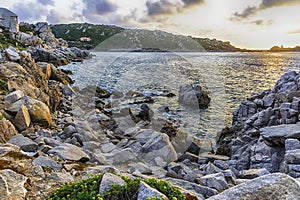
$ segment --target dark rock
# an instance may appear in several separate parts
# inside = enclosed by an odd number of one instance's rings
[[[211,99],[210,98],[208,95],[208,92],[203,90],[200,86],[196,85],[194,86],[189,84],[185,84],[185,85],[180,86],[178,101],[181,104],[188,107],[193,108],[199,108],[197,109],[207,108],[209,104]]]
[[[20,134],[13,136],[8,142],[15,145],[20,147],[23,151],[29,152],[33,152],[37,151],[38,147],[38,145],[30,139]]]
[[[58,164],[58,163],[51,159],[47,157],[43,156],[40,156],[38,157],[32,161],[32,164],[35,165],[39,166],[46,167],[50,168],[54,170],[59,170],[61,169],[61,165]]]

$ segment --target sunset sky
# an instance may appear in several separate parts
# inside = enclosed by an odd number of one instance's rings
[[[46,21],[52,24],[59,23],[86,22],[98,24],[112,24],[124,27],[135,28],[158,29],[177,34],[214,38],[230,42],[234,45],[241,48],[258,49],[268,49],[275,45],[291,46],[292,47],[300,45],[300,0],[9,0],[0,0],[0,7],[5,7],[16,13],[19,17],[19,21],[33,22],[42,21]]]

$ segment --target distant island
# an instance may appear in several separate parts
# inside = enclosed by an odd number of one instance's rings
[[[281,46],[282,47],[276,46],[274,46],[268,51],[273,52],[300,52],[300,46],[292,47],[294,48],[289,47],[285,47]]]

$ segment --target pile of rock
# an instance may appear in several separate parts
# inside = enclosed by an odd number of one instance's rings
[[[299,153],[300,151],[299,139],[300,129],[299,117],[300,109],[300,75],[295,72],[290,72],[283,75],[276,84],[273,89],[264,91],[258,94],[253,96],[242,103],[234,114],[233,127],[224,131],[220,134],[218,153],[224,154],[231,157],[232,166],[239,170],[248,169],[264,168],[271,172],[281,172],[286,173],[294,177],[300,177],[299,169],[300,165]]]

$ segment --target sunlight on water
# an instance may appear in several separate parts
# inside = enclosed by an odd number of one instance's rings
[[[230,125],[232,116],[231,113],[236,109],[240,102],[253,94],[266,89],[272,88],[281,75],[288,71],[299,71],[300,65],[300,54],[296,53],[209,53],[205,52],[197,53],[113,53],[97,52],[93,58],[85,61],[81,64],[71,64],[65,67],[71,69],[74,73],[73,77],[76,81],[75,85],[82,87],[93,84],[97,84],[102,87],[111,91],[114,90],[125,92],[132,90],[145,93],[158,94],[166,89],[178,94],[179,86],[184,83],[194,83],[199,84],[207,89],[210,93],[212,100],[208,109],[201,111],[188,111],[178,105],[177,98],[168,98],[156,97],[154,104],[149,106],[158,114],[165,117],[169,117],[167,113],[162,113],[158,111],[161,106],[169,106],[173,113],[185,126],[188,131],[201,138],[205,136],[214,142],[216,134],[223,128]]]

